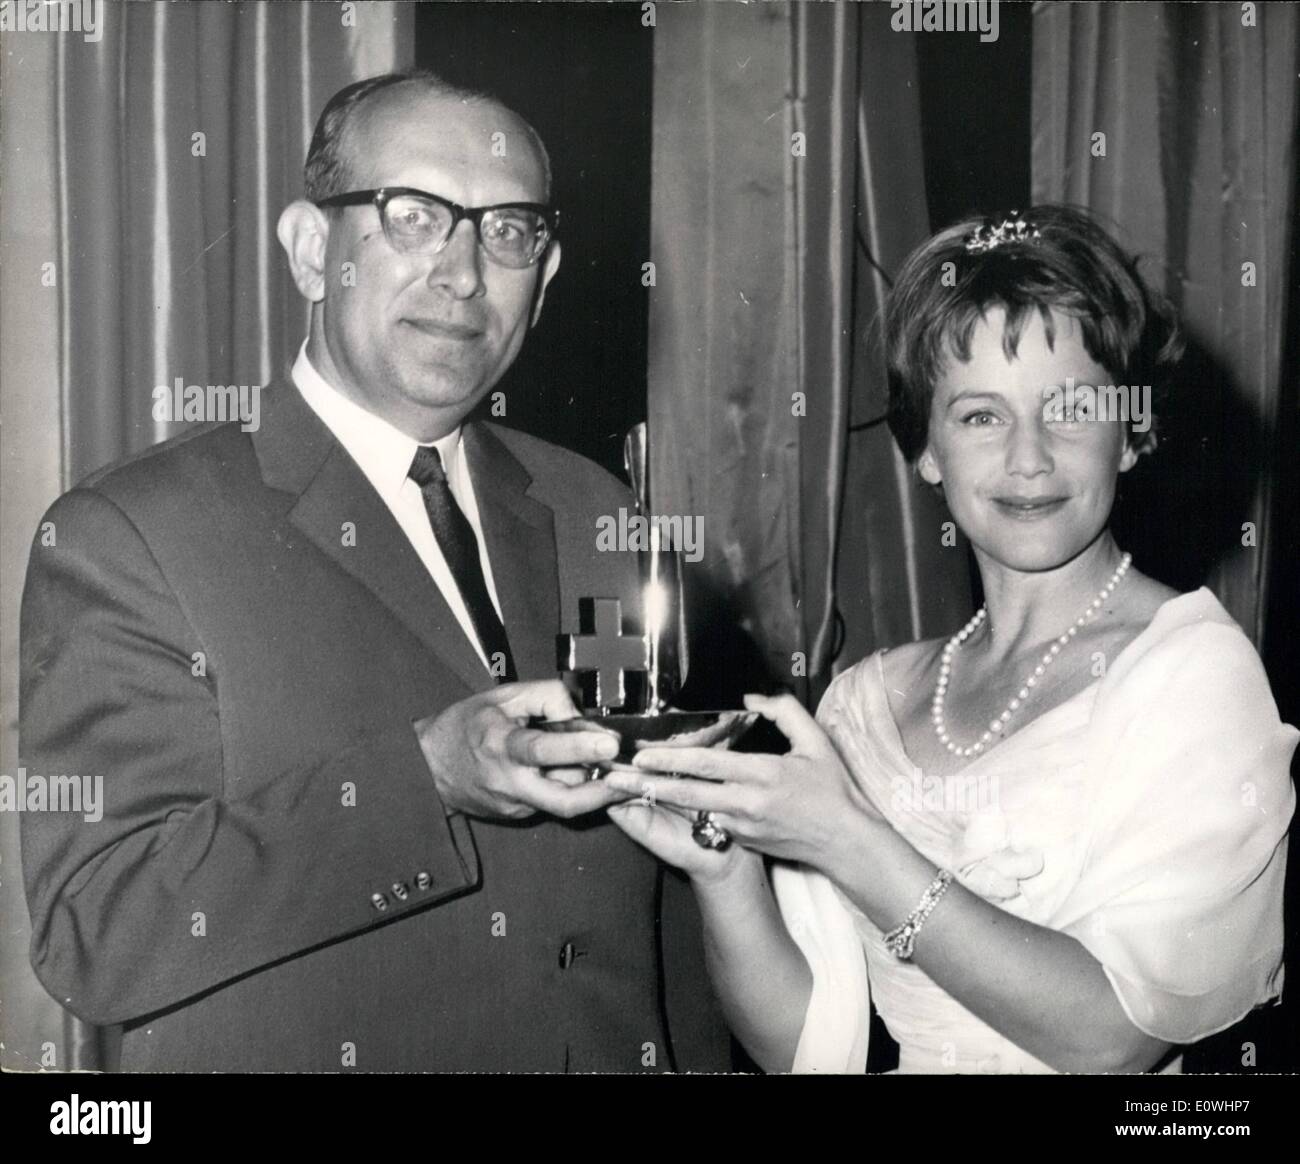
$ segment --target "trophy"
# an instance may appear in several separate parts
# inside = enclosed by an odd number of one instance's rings
[[[641,632],[625,630],[622,604],[618,599],[583,597],[579,603],[579,633],[557,635],[558,670],[574,674],[582,693],[582,716],[566,721],[535,721],[534,726],[549,731],[605,731],[617,737],[620,751],[613,760],[594,768],[593,780],[616,768],[635,770],[630,761],[645,747],[729,747],[753,724],[757,713],[741,710],[714,711],[678,710],[672,706],[690,669],[680,549],[664,542],[661,523],[652,518],[650,503],[646,424],[640,423],[629,432],[623,452],[639,515],[648,524],[649,548],[639,554],[643,625]],[[706,812],[700,812],[691,832],[701,846],[721,850],[730,843],[730,837]]]

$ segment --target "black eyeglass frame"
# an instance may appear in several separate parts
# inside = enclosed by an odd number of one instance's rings
[[[536,265],[557,233],[560,220],[560,210],[543,204],[528,202],[511,202],[482,207],[468,207],[427,191],[409,187],[397,186],[347,192],[328,197],[315,203],[320,208],[370,204],[375,206],[387,239],[389,233],[385,207],[393,197],[412,196],[423,198],[446,208],[452,213],[452,223],[445,237],[432,253],[438,253],[450,241],[461,221],[467,219],[474,224],[477,243],[494,262],[507,267],[483,242],[482,223],[483,216],[493,211],[514,210],[529,210],[540,216],[546,229],[546,238],[534,257],[520,269]]]

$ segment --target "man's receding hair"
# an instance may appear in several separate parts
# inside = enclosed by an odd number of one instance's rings
[[[490,92],[454,84],[427,70],[418,69],[379,75],[354,82],[335,93],[326,104],[317,122],[304,167],[304,192],[307,199],[315,203],[353,189],[357,179],[350,166],[346,140],[356,111],[361,104],[378,92],[402,85],[413,85],[423,92],[468,103],[496,105],[517,117],[524,127],[527,137],[541,158],[544,176],[545,201],[550,201],[552,180],[549,156],[541,137],[529,122]]]

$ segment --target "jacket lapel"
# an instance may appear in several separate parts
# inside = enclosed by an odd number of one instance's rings
[[[267,393],[260,428],[252,434],[265,484],[295,496],[288,513],[291,523],[342,569],[363,585],[475,691],[491,689],[493,680],[403,531],[358,466],[292,385],[280,385]],[[345,523],[352,523],[354,537],[345,540]]]
[[[512,653],[520,679],[543,679],[556,677],[555,636],[560,627],[558,563],[553,510],[526,493],[533,481],[524,467],[490,427],[478,421],[465,426],[464,445],[495,584]]]

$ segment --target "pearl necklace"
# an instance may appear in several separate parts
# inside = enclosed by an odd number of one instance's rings
[[[1077,635],[1078,630],[1092,620],[1126,574],[1132,561],[1132,555],[1125,552],[1116,570],[1082,614],[1067,631],[1056,639],[1003,711],[995,718],[977,742],[964,748],[952,741],[946,727],[944,715],[945,698],[951,675],[953,658],[957,649],[980,627],[988,615],[983,605],[961,631],[949,640],[942,651],[938,678],[932,703],[931,719],[937,736],[950,753],[964,757],[980,754],[1003,731],[1013,715],[1030,696],[1033,689],[1064,647]]]

